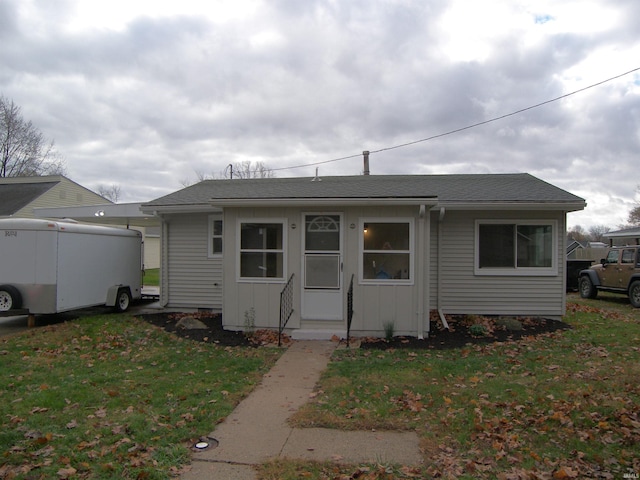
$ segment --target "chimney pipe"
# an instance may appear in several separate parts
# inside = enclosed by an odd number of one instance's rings
[[[363,151],[364,163],[364,175],[368,175],[370,174],[369,163],[369,151]]]

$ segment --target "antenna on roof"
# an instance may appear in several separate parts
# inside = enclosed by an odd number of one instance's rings
[[[319,181],[323,181],[321,180],[323,179],[319,178],[318,173],[319,168],[317,166],[316,168],[315,176],[312,180],[312,182]]]
[[[364,175],[370,175],[369,162],[369,151],[363,151],[364,163]]]

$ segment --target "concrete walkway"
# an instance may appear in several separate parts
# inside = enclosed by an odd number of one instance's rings
[[[209,479],[241,480],[257,478],[253,465],[258,465],[269,459],[280,457],[322,461],[339,461],[343,463],[390,462],[408,465],[417,465],[423,462],[415,432],[397,432],[341,431],[321,428],[303,429],[294,429],[287,424],[287,418],[307,401],[336,347],[336,343],[325,341],[295,341],[266,375],[261,383],[209,436],[219,441],[219,446],[194,453],[191,470],[182,476],[182,480]]]

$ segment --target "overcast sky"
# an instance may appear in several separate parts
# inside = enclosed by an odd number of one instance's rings
[[[640,67],[640,2],[636,0],[386,0],[215,0],[0,0],[0,93],[22,107],[22,115],[55,142],[67,165],[67,177],[95,191],[99,185],[120,185],[122,202],[152,200],[197,180],[198,173],[218,176],[228,164],[247,160],[263,162],[279,176],[312,176],[318,163],[357,154],[355,158],[319,164],[320,176],[362,174],[362,150],[376,151],[435,136],[510,113],[567,94]],[[555,102],[471,129],[371,155],[371,174],[506,173],[527,172],[587,199],[586,211],[569,215],[569,225],[619,227],[640,197],[640,74],[639,70]]]

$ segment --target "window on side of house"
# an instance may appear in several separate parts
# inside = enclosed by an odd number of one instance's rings
[[[220,215],[211,215],[209,218],[209,224],[208,237],[209,241],[208,250],[208,256],[211,257],[221,256],[223,252],[223,222]]]
[[[361,238],[360,245],[360,277],[364,283],[403,284],[411,284],[414,278],[413,267],[413,219],[378,219],[372,218],[370,219],[362,219],[360,231]]]
[[[284,251],[285,245],[284,230],[284,221],[252,221],[240,221],[239,226],[240,247],[239,254],[239,278],[245,280],[283,280],[285,275],[285,258]]]
[[[503,221],[478,221],[476,225],[476,263],[475,273],[479,275],[557,275],[556,255],[557,251],[556,233],[556,221],[523,221],[519,222]]]

